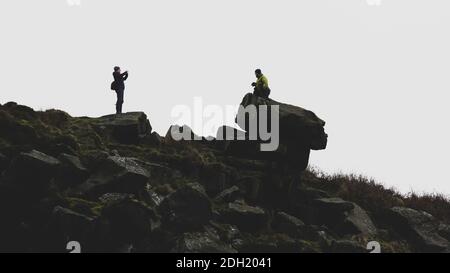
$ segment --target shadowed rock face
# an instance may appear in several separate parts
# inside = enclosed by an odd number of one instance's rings
[[[94,118],[74,118],[59,110],[40,112],[11,102],[0,107],[0,252],[66,252],[66,242],[79,241],[83,252],[360,252],[367,252],[366,244],[370,241],[380,241],[382,252],[442,252],[449,251],[449,225],[424,212],[406,208],[389,208],[389,213],[384,214],[362,203],[342,199],[337,192],[331,190],[335,185],[318,186],[321,178],[309,172],[302,172],[307,164],[310,150],[326,148],[326,135],[323,130],[324,123],[311,112],[298,107],[260,99],[247,95],[242,104],[279,104],[281,140],[280,149],[274,152],[262,152],[258,149],[259,141],[229,141],[225,140],[175,141],[171,136],[161,137],[152,131],[146,114],[138,112]],[[174,127],[179,131],[193,133],[188,126]],[[246,135],[243,131],[222,127],[226,130]],[[353,194],[354,190],[351,186],[345,190]]]
[[[395,229],[406,236],[417,248],[425,252],[434,252],[443,251],[449,247],[449,242],[439,234],[439,224],[432,215],[425,212],[403,207],[393,207],[388,213],[388,217],[390,217]]]

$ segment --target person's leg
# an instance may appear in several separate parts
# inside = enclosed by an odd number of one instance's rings
[[[124,90],[122,89],[123,90],[118,90],[116,91],[117,95],[116,109],[116,113],[119,114],[123,113],[122,112],[122,108],[123,100]]]
[[[255,86],[253,94],[256,96],[261,97],[261,92],[260,88],[256,87]]]
[[[264,93],[263,97],[267,99],[269,98],[270,92],[271,90],[269,88],[265,88],[267,89],[264,89]]]

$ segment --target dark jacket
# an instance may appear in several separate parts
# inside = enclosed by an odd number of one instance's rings
[[[117,89],[118,91],[119,89],[121,90],[125,89],[124,81],[127,80],[128,76],[128,73],[126,72],[122,73],[122,74],[118,72],[113,72],[114,82],[115,80],[115,86]]]

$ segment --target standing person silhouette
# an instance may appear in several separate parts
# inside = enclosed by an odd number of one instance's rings
[[[121,73],[121,68],[117,66],[116,66],[113,73],[114,81],[112,85],[111,89],[115,91],[117,95],[116,110],[116,114],[121,114],[122,112],[122,107],[124,100],[124,94],[125,86],[124,81],[126,81],[128,77],[128,70],[123,73]]]

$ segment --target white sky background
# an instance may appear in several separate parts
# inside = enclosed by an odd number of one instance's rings
[[[158,1],[140,0],[80,0],[81,6],[69,6],[67,0],[1,0],[0,5],[0,103],[14,101],[39,109],[55,108],[64,110],[74,116],[99,116],[114,112],[115,94],[109,90],[113,65],[119,65],[131,71],[125,95],[124,111],[146,111],[155,130],[164,135],[174,119],[170,117],[172,108],[180,103],[192,106],[194,97],[203,97],[203,104],[237,105],[245,93],[251,90],[249,85],[254,79],[253,70],[258,67],[268,76],[274,99],[310,109],[327,122],[326,129],[330,139],[327,150],[312,153],[311,163],[328,172],[359,173],[374,177],[378,182],[406,191],[450,193],[450,183],[448,173],[450,149],[449,106],[450,76],[450,2],[446,0],[382,0],[380,6],[371,6],[364,0],[162,0]]]

